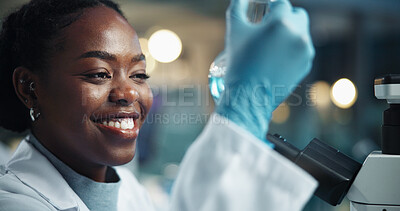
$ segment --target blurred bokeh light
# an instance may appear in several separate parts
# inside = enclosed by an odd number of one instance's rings
[[[182,43],[178,35],[175,33],[169,30],[164,29],[162,30],[156,31],[155,33],[151,35],[148,41],[148,48],[151,55],[158,61],[164,63],[169,63],[174,61],[178,58],[181,53],[182,49]]]
[[[353,106],[357,99],[357,90],[353,82],[346,78],[341,78],[343,79],[340,79],[334,83],[331,89],[331,98],[333,103],[340,108],[346,109],[351,107],[352,106]]]
[[[327,109],[329,106],[331,101],[330,98],[330,86],[327,82],[323,81],[316,81],[311,87],[309,91],[310,93],[312,102],[320,109]]]
[[[290,115],[290,108],[287,104],[286,102],[282,102],[273,112],[272,117],[272,122],[277,124],[281,124],[285,122],[289,119]]]

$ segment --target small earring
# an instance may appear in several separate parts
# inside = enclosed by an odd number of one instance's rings
[[[34,82],[31,82],[29,85],[30,91],[32,91],[32,93],[35,89],[34,84],[35,86]]]
[[[20,79],[19,81],[22,85],[25,81],[23,79]]]
[[[40,115],[42,113],[38,112],[35,116],[34,112],[35,113],[33,106],[31,109],[30,107],[30,115],[32,122],[36,121]]]

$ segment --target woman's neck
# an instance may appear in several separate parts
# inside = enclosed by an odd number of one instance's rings
[[[60,148],[54,141],[50,141],[42,136],[40,136],[44,134],[39,133],[32,128],[32,133],[41,144],[51,153],[57,158],[77,173],[97,182],[106,182],[107,169],[107,165],[102,165],[96,164],[89,162],[85,159],[76,154],[75,155],[63,153],[65,150]]]

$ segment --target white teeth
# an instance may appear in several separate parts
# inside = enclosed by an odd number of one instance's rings
[[[132,118],[126,118],[122,120],[121,123],[121,129],[133,129],[134,127],[134,122]]]
[[[107,126],[112,127],[119,128],[125,130],[129,129],[129,130],[133,129],[135,125],[134,122],[133,118],[122,118],[124,119],[119,119],[112,121],[103,121],[102,124]]]
[[[121,129],[127,129],[128,125],[127,121],[125,120],[124,119],[121,123]]]
[[[134,123],[133,119],[129,118],[131,119],[128,119],[128,129],[133,129],[134,127]]]
[[[120,123],[119,122],[115,122],[114,127],[119,128],[120,128]]]

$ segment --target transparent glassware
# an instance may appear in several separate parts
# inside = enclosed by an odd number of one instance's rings
[[[225,88],[224,83],[224,76],[226,72],[227,65],[227,61],[224,52],[221,52],[215,59],[210,66],[208,78],[209,78],[209,85],[210,91],[215,103],[218,103],[221,95]],[[270,0],[249,0],[249,3],[247,13],[247,17],[250,22],[255,24],[261,21],[266,14],[268,14],[270,6]]]

